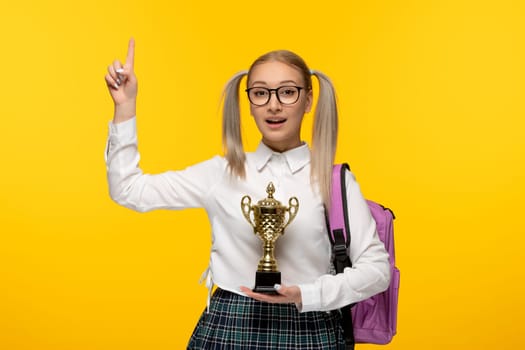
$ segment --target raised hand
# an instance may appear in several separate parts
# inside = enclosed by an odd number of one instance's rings
[[[115,106],[114,122],[116,123],[124,121],[135,116],[136,110],[136,100],[138,88],[137,79],[134,72],[134,59],[135,43],[134,39],[130,39],[129,42],[127,56],[124,65],[116,59],[108,68],[108,74],[106,74],[105,79],[107,85]]]

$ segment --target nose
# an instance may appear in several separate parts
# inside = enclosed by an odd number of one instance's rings
[[[281,104],[277,97],[277,92],[275,91],[271,91],[270,94],[270,98],[268,104],[269,111],[270,110],[280,111],[282,106],[281,105]]]

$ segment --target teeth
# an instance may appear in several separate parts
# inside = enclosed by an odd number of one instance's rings
[[[266,121],[269,123],[274,124],[281,123],[285,121],[287,119],[267,119]]]

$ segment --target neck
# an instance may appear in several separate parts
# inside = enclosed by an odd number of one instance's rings
[[[267,140],[263,139],[262,142],[269,148],[273,151],[280,153],[284,153],[285,152],[303,145],[303,142],[300,141],[300,139],[293,142],[285,143],[284,142],[280,143],[274,142],[270,142]]]

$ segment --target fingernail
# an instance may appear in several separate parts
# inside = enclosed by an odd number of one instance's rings
[[[118,78],[116,82],[117,82],[118,85],[122,84],[121,83],[121,79]]]
[[[281,287],[281,285],[279,284],[275,284],[274,287],[275,290],[279,290]]]
[[[117,73],[121,73],[125,70],[122,68],[120,68],[116,70]]]
[[[120,87],[116,84],[112,85],[117,89]]]

